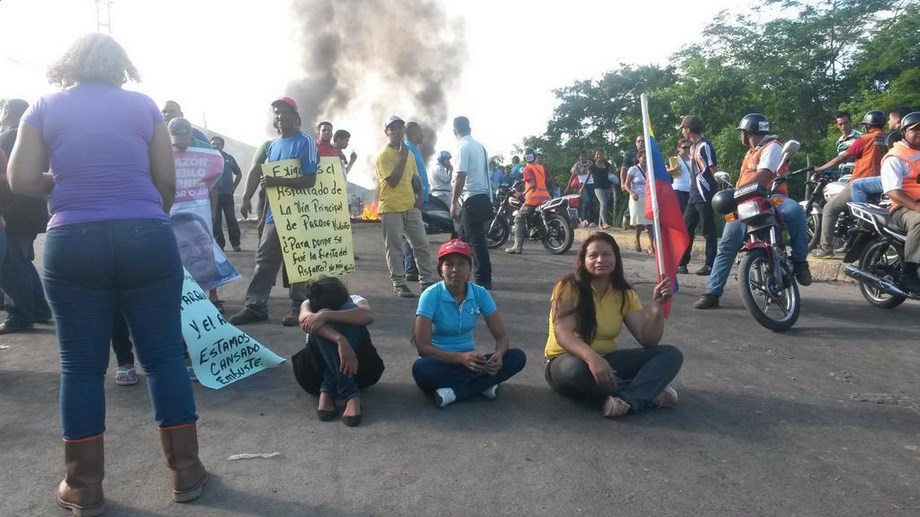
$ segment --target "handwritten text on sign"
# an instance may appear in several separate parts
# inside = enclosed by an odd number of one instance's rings
[[[186,270],[181,300],[182,330],[195,373],[200,383],[209,388],[218,389],[263,370],[281,364],[284,360],[246,334],[224,320],[222,316],[192,276]]]
[[[338,157],[322,157],[313,188],[305,189],[295,189],[287,187],[269,187],[267,193],[279,237],[290,282],[301,282],[321,275],[340,276],[354,271],[353,246],[344,175]],[[301,176],[299,159],[263,163],[263,174],[283,178],[295,178]]]

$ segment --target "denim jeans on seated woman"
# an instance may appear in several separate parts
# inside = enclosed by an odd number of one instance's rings
[[[322,358],[323,368],[323,380],[320,387],[320,392],[332,394],[339,400],[348,400],[361,396],[355,376],[341,374],[341,362],[336,343],[314,333],[309,335],[307,343],[313,353],[318,357]],[[359,326],[334,322],[327,324],[344,336],[355,351],[365,345],[363,328]]]
[[[64,439],[73,440],[99,435],[105,431],[104,377],[109,361],[109,352],[116,306],[121,309],[134,340],[136,353],[145,371],[157,423],[161,428],[197,422],[192,389],[184,362],[180,312],[183,272],[174,235],[167,220],[136,219],[83,223],[54,227],[47,232],[44,259],[44,283],[57,328],[61,361],[61,407]]]
[[[470,398],[495,385],[507,380],[523,369],[526,363],[526,356],[522,350],[510,347],[502,358],[502,368],[494,375],[472,371],[462,364],[449,364],[433,357],[421,357],[414,362],[412,369],[413,377],[418,387],[424,391],[431,392],[441,388],[451,388],[454,392],[458,401]],[[487,359],[494,354],[484,354]]]

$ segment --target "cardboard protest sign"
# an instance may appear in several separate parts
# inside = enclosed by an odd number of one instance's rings
[[[267,194],[275,224],[280,240],[289,282],[302,282],[321,275],[340,276],[354,271],[354,258],[351,225],[345,188],[346,182],[339,157],[322,157],[314,187],[307,189],[295,189],[284,187],[268,187]],[[300,163],[298,159],[264,163],[262,169],[264,175],[284,178],[301,176]]]
[[[214,149],[189,147],[185,152],[173,147],[177,181],[177,192],[175,201],[170,211],[170,220],[178,245],[183,265],[191,274],[204,290],[212,289],[240,278],[240,274],[213,239],[212,212],[210,201],[210,191],[222,174],[224,161],[220,153]]]
[[[182,330],[194,371],[200,384],[209,388],[218,389],[263,370],[281,364],[285,360],[246,334],[224,320],[222,316],[190,273],[186,269],[181,300]]]

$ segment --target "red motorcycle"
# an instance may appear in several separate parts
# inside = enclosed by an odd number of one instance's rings
[[[726,221],[737,221],[746,224],[746,236],[737,272],[741,298],[745,307],[759,324],[774,331],[786,330],[796,324],[801,308],[801,299],[792,264],[783,237],[784,226],[781,214],[776,207],[783,203],[783,198],[774,191],[778,186],[798,174],[813,171],[813,166],[776,177],[769,189],[756,182],[733,188],[727,188],[717,192],[711,203],[715,211],[725,216]],[[783,149],[787,162],[798,143]],[[728,173],[716,173],[716,179],[723,183],[727,181]]]

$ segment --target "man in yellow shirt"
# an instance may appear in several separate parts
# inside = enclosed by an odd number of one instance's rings
[[[393,115],[386,120],[385,127],[388,143],[378,156],[376,164],[378,184],[378,211],[380,215],[383,230],[387,264],[395,296],[410,298],[416,296],[406,285],[404,255],[401,237],[405,236],[415,256],[419,271],[419,282],[422,290],[433,284],[433,277],[429,244],[420,210],[421,200],[421,184],[414,159],[409,159],[410,154],[404,143],[405,123],[400,117]]]

